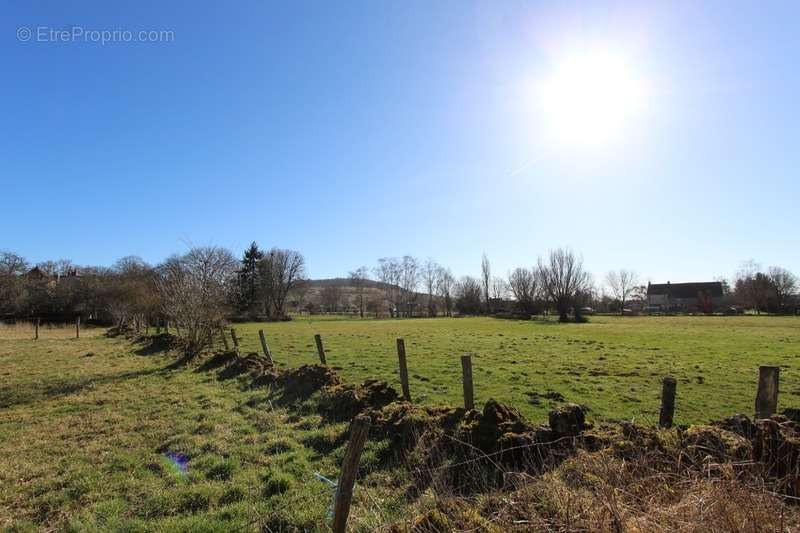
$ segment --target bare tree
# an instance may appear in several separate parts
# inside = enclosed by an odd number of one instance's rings
[[[509,288],[507,282],[502,278],[496,276],[491,278],[490,291],[491,297],[493,301],[503,300],[508,293]]]
[[[760,313],[760,302],[765,299],[762,294],[763,283],[757,282],[756,277],[762,267],[755,260],[751,259],[743,262],[735,275],[734,286],[735,296],[741,306],[746,308],[757,309]]]
[[[14,276],[26,273],[29,267],[28,262],[21,256],[13,252],[0,250],[0,276]]]
[[[272,248],[258,263],[260,279],[263,287],[266,311],[271,318],[280,319],[285,317],[285,305],[288,294],[305,280],[305,261],[303,255],[296,251],[285,249]]]
[[[374,270],[375,275],[379,281],[383,284],[385,299],[390,312],[390,317],[396,317],[400,306],[400,295],[401,291],[400,287],[402,274],[402,264],[400,260],[393,257],[379,259],[378,265]]]
[[[109,290],[110,296],[110,304],[108,310],[114,318],[118,328],[128,325],[138,332],[144,326],[152,322],[159,313],[161,306],[156,285],[155,271],[152,266],[137,256],[127,256],[118,260],[111,269],[112,283]]]
[[[517,307],[523,312],[533,314],[536,307],[536,301],[539,297],[540,285],[537,270],[524,268],[520,267],[511,272],[508,276],[508,286],[513,296],[517,303]]]
[[[482,254],[481,267],[481,279],[483,290],[483,296],[486,308],[486,312],[491,312],[490,305],[490,287],[491,269],[489,260],[485,252]]]
[[[452,298],[455,283],[455,279],[451,271],[443,267],[440,267],[437,279],[437,293],[442,300],[445,308],[445,315],[449,317],[452,316],[453,306],[453,296]]]
[[[613,293],[616,299],[620,300],[620,314],[624,314],[625,303],[632,294],[639,282],[636,273],[632,271],[623,269],[613,271],[609,271],[606,276],[606,281]]]
[[[434,298],[439,278],[441,268],[434,260],[429,258],[424,265],[422,272],[422,277],[428,297],[428,314],[431,318],[436,316],[436,307]]]
[[[574,305],[578,297],[590,288],[590,277],[583,267],[583,260],[575,255],[570,249],[559,249],[551,250],[546,261],[539,257],[538,266],[539,276],[542,282],[543,291],[550,301],[556,308],[559,314],[559,320],[563,322],[567,321],[570,307]]]
[[[419,284],[420,273],[420,269],[418,260],[412,256],[407,255],[403,257],[401,265],[401,277],[400,275],[403,302],[405,309],[406,316],[411,316],[412,312],[412,308],[416,305],[416,290]]]
[[[57,276],[57,277],[69,275],[76,268],[70,259],[59,259],[57,260],[48,260],[37,263],[37,267],[41,270],[53,276]]]
[[[186,255],[170,257],[160,268],[158,287],[162,300],[163,312],[176,327],[187,358],[194,357],[213,344],[214,337],[229,315],[236,285],[235,274],[239,263],[231,252],[225,249],[216,247],[192,248]]]
[[[349,276],[351,284],[355,289],[359,308],[359,313],[361,318],[364,318],[365,304],[365,294],[366,284],[368,277],[368,270],[366,266],[362,266],[354,271],[349,272]]]
[[[796,293],[798,286],[798,278],[791,272],[783,267],[773,266],[768,269],[768,276],[772,284],[776,299],[777,307],[779,311],[784,311],[789,298]]]

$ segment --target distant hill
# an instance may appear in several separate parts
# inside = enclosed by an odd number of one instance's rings
[[[350,278],[330,278],[326,279],[308,280],[306,282],[307,287],[312,288],[321,288],[335,286],[346,288],[348,287],[353,288],[352,281]],[[365,278],[364,283],[365,288],[384,290],[390,286],[389,284]]]
[[[309,303],[318,309],[328,311],[355,311],[358,306],[358,289],[353,285],[353,281],[349,278],[330,278],[326,279],[306,280],[302,290],[298,292],[295,303],[298,308],[305,308]],[[391,285],[378,281],[365,279],[363,292],[365,307],[370,302],[384,311],[386,304],[385,297],[387,289],[391,289]],[[423,294],[418,292],[417,297],[421,302]]]

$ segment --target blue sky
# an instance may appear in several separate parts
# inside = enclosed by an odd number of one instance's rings
[[[459,275],[477,273],[484,250],[498,273],[531,264],[550,248],[566,245],[581,253],[598,280],[611,268],[629,267],[652,281],[690,281],[732,274],[744,259],[800,270],[800,239],[797,232],[800,155],[799,109],[800,5],[793,2],[285,2],[68,2],[5,1],[1,7],[0,166],[2,225],[0,248],[14,250],[34,261],[67,257],[79,264],[107,264],[132,253],[154,263],[193,244],[217,244],[239,252],[251,241],[301,250],[313,277],[334,277],[384,256],[409,254],[436,259]],[[625,122],[624,134],[604,145],[582,146],[554,140],[535,96],[541,86],[576,49],[590,54],[601,48],[623,60],[630,73],[647,86],[645,104]],[[89,37],[55,41],[40,32],[78,28],[84,31],[173,31],[171,42],[92,42]],[[31,29],[31,40],[19,40],[20,27]]]

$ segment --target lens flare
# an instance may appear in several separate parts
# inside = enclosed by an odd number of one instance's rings
[[[183,476],[187,475],[188,469],[189,457],[179,453],[173,452],[168,452],[163,454],[167,463],[176,475]]]

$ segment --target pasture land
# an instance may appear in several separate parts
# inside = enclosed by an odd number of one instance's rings
[[[399,373],[394,339],[405,337],[412,397],[421,403],[460,405],[462,395],[459,355],[472,352],[476,406],[491,398],[516,406],[533,421],[545,420],[550,408],[564,401],[586,405],[594,418],[627,419],[657,423],[662,376],[673,375],[678,381],[676,423],[705,422],[737,412],[753,414],[758,365],[781,365],[781,407],[800,405],[800,317],[602,317],[593,317],[588,324],[563,324],[541,321],[512,321],[487,318],[368,320],[342,318],[302,319],[276,324],[236,324],[244,351],[261,351],[257,331],[263,328],[274,357],[281,364],[295,365],[318,362],[313,334],[321,333],[328,355],[327,360],[348,381],[355,382],[370,378],[384,379],[399,388]]]
[[[332,492],[312,475],[317,471],[336,479],[347,436],[347,423],[322,424],[319,415],[308,414],[301,417],[285,409],[273,408],[264,389],[252,389],[243,377],[195,366],[176,365],[176,357],[150,345],[104,336],[101,330],[85,330],[77,340],[71,327],[42,330],[40,341],[33,341],[25,328],[2,328],[0,336],[0,531],[254,531],[266,526],[273,530],[323,530]],[[392,473],[382,470],[371,476],[387,513],[393,510],[391,488],[384,480]],[[380,443],[369,442],[361,460],[367,469],[374,462]],[[354,519],[369,529],[377,517],[361,515],[356,506]]]
[[[347,423],[328,422],[310,408],[282,406],[268,388],[251,388],[250,378],[207,365],[208,359],[189,365],[176,365],[177,357],[156,345],[105,336],[102,329],[85,329],[78,340],[70,324],[63,328],[42,328],[38,342],[26,327],[0,327],[0,530],[175,531],[288,530],[324,530],[331,491],[313,476],[316,471],[336,479],[347,437]],[[590,406],[590,417],[656,419],[661,376],[671,374],[679,379],[676,420],[681,423],[706,421],[736,412],[752,413],[758,364],[782,366],[780,408],[794,406],[800,391],[800,318],[714,317],[634,318],[598,317],[583,325],[492,320],[487,318],[383,321],[348,319],[299,319],[289,323],[236,325],[244,351],[259,351],[258,329],[264,329],[278,363],[293,366],[317,361],[313,333],[322,333],[330,362],[347,381],[382,377],[399,387],[394,338],[405,337],[413,399],[430,404],[461,402],[459,354],[472,351],[477,406],[491,397],[517,406],[535,422],[543,422],[548,408],[567,400]],[[369,530],[408,514],[408,476],[401,466],[384,463],[387,442],[370,438],[361,461],[362,474],[352,513],[354,530]]]

